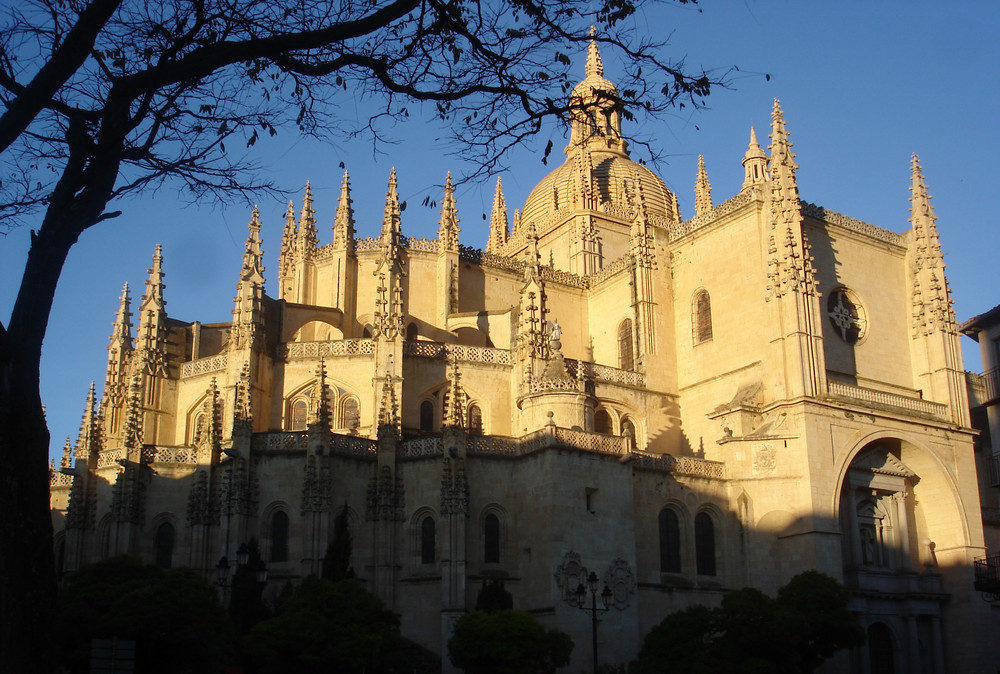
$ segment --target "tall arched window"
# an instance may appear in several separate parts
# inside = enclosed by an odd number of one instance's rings
[[[342,407],[342,426],[352,432],[357,430],[360,425],[360,417],[359,404],[357,398],[349,397],[344,400]]]
[[[660,511],[658,520],[660,561],[660,571],[667,573],[681,573],[680,537],[679,521],[676,513],[668,507]]]
[[[288,558],[289,516],[283,511],[279,510],[274,512],[271,519],[270,536],[271,543],[270,554],[270,562],[286,562]]]
[[[618,334],[619,368],[626,370],[634,370],[632,322],[630,319],[626,319],[619,324]]]
[[[694,523],[696,562],[698,575],[716,576],[716,557],[714,527],[714,523],[711,516],[705,512],[701,512],[696,515]]]
[[[422,520],[421,525],[420,537],[421,561],[422,564],[433,564],[436,560],[436,527],[434,517],[427,516]]]
[[[423,432],[433,432],[434,428],[434,406],[432,401],[428,400],[423,400],[420,405],[420,430]]]
[[[490,513],[485,517],[483,526],[484,530],[484,563],[500,563],[500,521],[496,514]]]
[[[156,528],[155,540],[154,561],[155,565],[161,568],[171,568],[174,542],[174,526],[168,522],[163,522]]]
[[[308,406],[306,399],[298,399],[293,402],[290,407],[289,423],[288,430],[293,431],[305,430],[307,426]]]
[[[476,435],[481,435],[483,432],[482,415],[481,410],[478,405],[473,404],[469,407],[468,414],[468,433]]]
[[[595,432],[604,434],[613,435],[613,428],[611,416],[605,409],[599,409],[595,412],[594,421]]]
[[[706,341],[712,340],[713,334],[710,297],[708,291],[703,289],[697,292],[694,297],[692,303],[692,331],[694,344],[699,344]]]

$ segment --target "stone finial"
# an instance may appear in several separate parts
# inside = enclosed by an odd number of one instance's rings
[[[111,342],[109,349],[118,348],[124,351],[131,351],[133,344],[131,330],[132,326],[131,321],[130,301],[129,284],[126,282],[123,287],[122,293],[120,297],[120,305],[113,326],[113,333],[109,338]]]
[[[345,169],[333,230],[333,244],[336,249],[346,249],[349,254],[353,255],[355,251],[355,225],[353,209],[353,204],[350,193],[349,173]]]
[[[93,453],[97,453],[100,448],[100,421],[96,398],[95,383],[92,381],[87,395],[84,412],[82,416],[81,425],[76,445],[76,454],[77,458],[85,460]]]
[[[72,467],[73,461],[73,446],[70,437],[67,435],[64,445],[59,467],[62,469],[67,469]]]
[[[592,39],[589,43],[586,63],[585,68],[585,74],[589,77],[603,77],[604,69],[597,41]]]
[[[152,259],[152,267],[146,271],[148,275],[145,292],[141,299],[140,312],[140,322],[145,314],[150,311],[163,311],[166,303],[163,297],[164,283],[163,260],[161,244],[157,244]]]
[[[490,223],[490,230],[486,248],[487,252],[496,254],[504,247],[509,238],[507,210],[503,191],[501,178],[498,177],[496,185]]]
[[[791,152],[792,144],[789,140],[781,107],[778,99],[774,99],[772,114],[772,131],[771,136],[770,176],[772,180],[779,180],[795,188],[797,195],[797,186],[795,173],[798,167],[794,162],[795,154]]]
[[[139,310],[138,347],[148,372],[156,374],[165,374],[166,337],[167,329],[165,323],[166,319],[165,302],[163,297],[164,283],[163,261],[161,245],[157,244],[153,257],[152,267],[148,271],[145,290]]]
[[[303,199],[303,206],[300,215],[297,243],[300,251],[305,255],[311,254],[318,244],[318,237],[310,182],[307,181],[304,192]]]
[[[701,215],[712,210],[713,206],[711,194],[711,187],[706,170],[703,155],[699,155],[698,162],[698,170],[695,187],[695,205],[696,215]]]
[[[289,275],[294,268],[294,259],[293,254],[295,249],[296,233],[296,223],[293,203],[289,201],[285,216],[285,225],[283,231],[279,255],[279,274],[283,276]]]
[[[941,254],[936,225],[937,218],[934,213],[931,203],[932,196],[928,193],[918,156],[914,153],[911,158],[911,210],[910,221],[914,231],[914,239],[921,242],[928,255],[939,258]]]
[[[312,424],[316,424],[323,429],[329,429],[332,423],[329,393],[326,380],[326,371],[324,359],[321,356],[316,372],[317,384],[313,391],[312,400],[313,407]]]
[[[767,155],[761,148],[757,139],[755,128],[751,125],[750,134],[750,141],[742,162],[745,170],[745,178],[741,189],[745,190],[753,185],[762,184],[767,180]]]
[[[465,424],[465,394],[460,383],[461,376],[458,367],[457,363],[453,362],[452,364],[448,390],[445,401],[444,420],[444,425],[454,428],[464,428]]]
[[[387,372],[383,380],[378,412],[378,437],[382,439],[388,436],[399,438],[399,418],[398,403],[396,399],[395,390],[391,374]]]
[[[240,280],[254,284],[263,285],[265,281],[263,274],[264,268],[263,262],[262,241],[260,235],[261,226],[258,209],[255,204],[248,227],[249,234],[245,244],[245,249],[240,277]]]
[[[400,208],[397,187],[397,180],[394,166],[390,172],[387,190],[381,233],[383,239],[392,237],[395,242],[395,238],[401,231]]]
[[[438,236],[440,252],[458,252],[460,228],[458,226],[459,219],[454,196],[454,189],[450,172],[448,171],[444,188],[444,195],[440,214]]]

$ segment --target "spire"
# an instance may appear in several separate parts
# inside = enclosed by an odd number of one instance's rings
[[[458,225],[459,220],[454,197],[454,189],[450,172],[447,172],[438,231],[439,252],[458,252],[460,229]]]
[[[452,362],[451,375],[449,379],[449,385],[445,400],[444,419],[444,425],[455,428],[464,428],[465,395],[460,383],[461,376],[458,367],[457,362]]]
[[[330,411],[330,401],[329,392],[326,380],[326,372],[324,359],[321,356],[316,372],[317,383],[314,388],[312,396],[313,412],[311,423],[318,426],[322,429],[327,429],[331,428],[332,419]]]
[[[911,159],[911,211],[910,220],[913,231],[911,250],[913,285],[913,322],[915,331],[930,334],[937,329],[954,329],[954,315],[950,293],[944,272],[944,263],[933,209],[925,182],[919,159],[915,153]]]
[[[101,405],[108,428],[108,433],[116,434],[120,426],[128,385],[128,374],[133,348],[129,286],[125,282],[120,299],[120,305],[113,326],[113,331],[108,348],[108,361]]]
[[[589,43],[588,48],[587,60],[585,67],[585,74],[589,77],[603,77],[604,69],[597,41],[592,39]]]
[[[141,397],[141,372],[135,371],[132,376],[129,384],[122,426],[122,445],[128,452],[127,459],[137,462],[143,443],[143,413]]]
[[[313,201],[310,182],[307,181],[303,197],[303,206],[300,216],[297,238],[297,242],[299,250],[306,258],[318,246],[318,239]]]
[[[378,413],[378,435],[380,439],[387,434],[391,433],[393,437],[398,438],[399,424],[399,417],[394,385],[390,374],[386,373],[382,386],[381,396]]]
[[[493,206],[491,214],[490,227],[490,231],[486,247],[486,251],[495,254],[499,252],[507,242],[509,237],[508,224],[507,209],[503,192],[501,179],[499,176],[496,185]]]
[[[162,265],[163,261],[161,244],[157,244],[153,257],[139,311],[138,350],[145,361],[147,371],[151,374],[165,374],[166,338],[167,329],[165,323],[166,318],[163,277]]]
[[[282,236],[279,257],[279,275],[283,277],[291,275],[294,268],[294,260],[293,253],[295,249],[296,233],[296,223],[293,203],[289,201],[285,216],[285,224]]]
[[[350,193],[349,173],[345,169],[333,230],[333,244],[336,249],[346,248],[348,254],[353,255],[355,251],[355,226],[353,208]]]
[[[380,236],[384,239],[390,238],[394,244],[401,231],[400,208],[397,187],[397,180],[394,166],[391,170],[389,179],[383,218],[382,227]]]
[[[263,264],[262,241],[260,237],[261,224],[259,218],[259,210],[255,204],[248,227],[249,234],[245,244],[245,250],[243,258],[243,264],[240,276],[241,281],[257,285],[263,285],[265,281],[263,274],[265,268]]]
[[[711,187],[706,170],[703,155],[699,155],[698,162],[698,172],[695,187],[695,206],[696,216],[704,213],[708,213],[713,207],[711,195]]]
[[[73,464],[73,448],[70,437],[67,435],[64,445],[59,467],[63,469],[71,468]]]
[[[745,178],[741,189],[745,190],[755,184],[761,184],[767,180],[767,155],[761,148],[758,142],[755,130],[751,125],[750,134],[750,141],[742,162],[745,170]]]
[[[795,198],[798,199],[797,181],[795,173],[798,167],[794,162],[795,154],[790,151],[793,144],[789,141],[781,108],[778,99],[774,99],[772,115],[771,151],[769,171],[771,179],[781,183],[786,189],[794,191]]]
[[[95,385],[92,380],[89,389],[76,445],[76,457],[85,461],[92,455],[100,451],[100,421],[97,408]]]
[[[918,245],[918,263],[922,266],[925,261],[930,266],[937,266],[941,259],[941,251],[936,224],[936,218],[930,201],[931,197],[928,193],[918,156],[913,154],[911,160],[911,213],[910,220],[914,233],[914,240]]]

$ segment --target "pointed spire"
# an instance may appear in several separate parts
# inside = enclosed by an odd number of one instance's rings
[[[345,168],[333,230],[333,243],[335,249],[346,249],[349,255],[353,255],[355,251],[355,225],[352,201],[350,191],[349,174]]]
[[[585,72],[588,77],[603,77],[604,69],[597,41],[592,39],[589,43]]]
[[[143,442],[143,412],[141,400],[141,375],[140,371],[135,371],[129,384],[122,426],[122,446],[128,450],[127,459],[137,461]]]
[[[914,239],[921,243],[929,263],[933,266],[941,256],[941,252],[936,225],[936,219],[931,202],[931,197],[928,193],[918,156],[914,153],[911,158],[911,214],[910,219],[914,232]]]
[[[778,99],[774,99],[772,115],[772,122],[770,166],[770,179],[784,183],[787,188],[795,189],[796,199],[798,195],[796,177],[795,173],[798,167],[794,162],[795,154],[791,152],[792,144],[789,140],[781,107]]]
[[[240,277],[241,281],[262,285],[266,282],[263,275],[264,267],[263,262],[262,241],[260,237],[261,226],[258,207],[255,205],[252,212],[250,221],[248,225],[249,234],[245,244],[245,249]]]
[[[745,178],[741,190],[745,190],[755,184],[761,184],[767,180],[767,155],[761,148],[757,139],[755,128],[751,125],[750,134],[750,141],[742,162],[745,170]]]
[[[133,344],[131,330],[132,326],[131,321],[130,301],[129,284],[126,282],[123,287],[122,293],[120,297],[120,305],[113,326],[113,334],[109,337],[112,347],[117,346],[124,351],[131,351]]]
[[[139,312],[138,349],[144,362],[146,371],[150,374],[165,375],[166,340],[167,336],[165,302],[163,295],[164,286],[163,279],[164,275],[162,267],[163,261],[161,245],[157,244],[153,257],[152,267],[148,271],[145,290]]]
[[[312,396],[313,412],[311,423],[318,426],[322,429],[330,429],[332,421],[330,409],[330,397],[326,379],[326,371],[324,359],[321,356],[316,372],[317,383],[314,388]]]
[[[296,236],[296,223],[293,203],[289,201],[285,216],[285,225],[283,230],[279,254],[279,276],[286,277],[291,275],[295,266],[294,259],[294,255]],[[280,292],[284,292],[283,286]]]
[[[120,304],[113,326],[113,331],[108,348],[108,361],[101,405],[109,433],[117,433],[121,423],[128,385],[128,374],[133,348],[129,287],[125,282],[120,299]]]
[[[698,170],[695,187],[695,207],[696,215],[701,215],[712,210],[713,206],[711,194],[711,186],[707,174],[703,156],[700,154],[698,160]]]
[[[454,195],[454,189],[450,172],[447,172],[439,223],[438,238],[440,252],[459,252],[459,235],[460,229],[458,225],[459,220]]]
[[[399,438],[399,418],[397,402],[393,383],[391,375],[387,372],[383,381],[378,413],[378,428],[377,433],[380,439],[384,438],[388,434],[395,438]]]
[[[465,395],[460,383],[461,376],[458,367],[457,362],[452,362],[451,375],[449,379],[449,385],[445,400],[444,421],[444,425],[455,428],[464,428]]]
[[[304,192],[303,199],[303,206],[300,215],[297,237],[297,244],[299,252],[305,257],[309,257],[318,244],[318,239],[313,201],[310,182],[307,181]]]
[[[98,415],[95,386],[92,380],[89,389],[76,445],[76,458],[86,461],[91,454],[99,452],[100,448],[100,420]]]
[[[486,248],[486,252],[497,254],[505,245],[509,238],[507,210],[503,191],[501,178],[498,177],[496,185],[490,223],[490,230]]]
[[[59,466],[60,468],[65,469],[71,468],[73,464],[73,448],[70,437],[67,435],[64,445],[62,455]]]
[[[235,390],[234,419],[237,421],[242,421],[251,422],[253,417],[253,400],[251,378],[250,365],[249,360],[243,363],[239,378],[236,383]]]
[[[389,179],[381,233],[383,239],[390,238],[394,241],[401,231],[400,208],[397,187],[397,180],[394,166],[391,170]]]
[[[148,276],[146,283],[146,289],[140,307],[140,321],[149,311],[163,312],[166,304],[163,298],[163,291],[164,287],[163,280],[164,274],[162,268],[163,261],[161,244],[157,243],[152,260],[152,267],[147,270]]]

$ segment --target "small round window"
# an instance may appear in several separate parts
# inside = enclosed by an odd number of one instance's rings
[[[862,305],[854,293],[844,287],[834,289],[829,295],[827,302],[827,312],[830,322],[838,336],[848,344],[855,344],[866,336],[868,325],[866,313]]]

